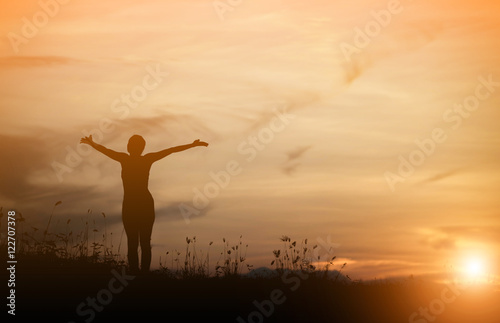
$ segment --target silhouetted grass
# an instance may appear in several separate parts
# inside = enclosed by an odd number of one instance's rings
[[[125,267],[126,262],[120,251],[123,239],[123,231],[120,237],[118,247],[114,248],[113,233],[107,234],[106,214],[94,215],[92,210],[88,209],[79,219],[79,231],[74,231],[72,226],[74,219],[62,216],[56,216],[57,220],[53,221],[55,210],[63,201],[58,201],[53,205],[46,227],[42,232],[38,227],[32,226],[25,230],[26,222],[21,213],[17,213],[16,225],[17,231],[16,238],[17,256],[42,256],[48,259],[66,261],[75,260],[79,262],[99,263]],[[218,257],[212,267],[210,260],[210,251],[213,241],[209,242],[206,250],[200,250],[197,244],[196,235],[191,238],[186,236],[186,247],[184,253],[178,250],[168,251],[160,259],[160,268],[156,271],[169,277],[186,279],[195,278],[224,277],[238,277],[252,270],[253,265],[246,263],[248,244],[244,244],[241,235],[236,244],[231,244],[226,238],[222,238],[222,249],[218,253]],[[279,274],[287,270],[296,271],[326,275],[335,258],[326,259],[327,263],[323,268],[317,268],[319,263],[326,262],[319,257],[314,259],[311,252],[318,246],[308,247],[308,239],[303,240],[300,247],[287,236],[283,236],[279,239],[285,244],[283,250],[274,250],[274,259],[271,263]],[[99,227],[96,221],[96,217],[103,218],[104,226]],[[6,241],[0,241],[1,246],[6,246]]]
[[[188,279],[189,278],[207,278],[212,276],[219,277],[225,276],[227,277],[240,275],[245,267],[250,270],[253,265],[245,264],[246,258],[246,253],[247,245],[243,248],[242,235],[238,244],[231,246],[227,240],[223,237],[223,249],[220,253],[213,273],[211,272],[210,259],[210,248],[214,241],[208,242],[208,247],[206,252],[197,248],[197,243],[196,236],[191,238],[186,237],[186,249],[183,257],[181,252],[177,250],[165,252],[165,261],[160,260],[160,267],[159,271],[173,277]]]
[[[91,209],[87,210],[86,214],[80,217],[81,224],[81,228],[78,232],[74,232],[71,225],[72,219],[63,217],[56,220],[56,228],[53,230],[57,230],[61,220],[64,222],[64,229],[54,232],[50,232],[54,224],[52,220],[56,207],[63,202],[58,200],[54,205],[46,226],[42,232],[38,227],[30,226],[28,230],[25,229],[26,221],[21,212],[17,212],[16,217],[16,253],[18,257],[27,256],[45,256],[53,259],[87,261],[93,263],[108,263],[118,265],[124,265],[125,261],[119,252],[114,252],[113,238],[112,232],[108,238],[107,232],[106,213],[100,213],[104,220],[104,228],[102,233],[96,222]],[[2,240],[1,245],[6,245],[6,241]]]
[[[273,275],[252,277],[245,274],[253,269],[246,259],[248,246],[241,235],[239,241],[231,243],[223,237],[221,250],[215,252],[212,241],[201,245],[196,237],[186,238],[186,248],[182,251],[167,251],[160,261],[160,268],[147,275],[137,276],[89,321],[94,322],[238,322],[237,318],[247,321],[250,315],[260,312],[264,322],[408,322],[412,313],[442,297],[444,285],[412,278],[396,281],[363,282],[341,279],[345,264],[334,264],[336,257],[329,254],[324,256],[318,255],[316,245],[311,246],[308,240],[296,241],[285,235],[276,240],[279,247],[270,256]],[[113,269],[119,272],[126,263],[119,253],[121,240],[107,234],[106,214],[94,215],[90,209],[77,220],[57,216],[57,202],[54,206],[47,225],[41,230],[26,223],[22,214],[18,213],[16,228],[18,243],[16,280],[17,312],[16,318],[21,322],[84,322],[89,318],[78,313],[76,308],[90,298],[103,297],[101,291],[108,288]],[[435,322],[471,322],[498,323],[500,298],[498,294],[485,289],[466,291],[446,306]],[[280,291],[282,303],[269,307],[272,293]],[[2,255],[6,255],[6,240],[1,239]],[[265,303],[268,310],[265,314],[257,307]],[[77,231],[74,227],[72,221],[80,221]]]

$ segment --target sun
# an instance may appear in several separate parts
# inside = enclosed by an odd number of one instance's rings
[[[480,259],[475,258],[468,260],[466,267],[466,274],[471,278],[476,278],[481,276],[485,274],[485,267],[483,261]]]
[[[486,280],[488,275],[488,271],[486,259],[477,255],[475,255],[464,258],[462,264],[461,269],[463,279],[470,282],[481,282]]]

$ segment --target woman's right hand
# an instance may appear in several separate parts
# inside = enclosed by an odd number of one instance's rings
[[[90,136],[81,138],[80,143],[87,144],[91,146],[94,144],[93,139],[91,134]]]
[[[194,141],[193,144],[195,146],[203,146],[207,147],[208,145],[208,143],[201,141],[198,139]]]

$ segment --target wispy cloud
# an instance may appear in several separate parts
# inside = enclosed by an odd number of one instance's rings
[[[500,246],[500,238],[498,234],[500,231],[500,226],[483,226],[473,225],[469,226],[461,225],[449,226],[439,227],[426,234],[421,238],[420,242],[436,250],[451,250],[456,249],[459,243],[482,243],[490,246],[495,245]]]
[[[5,56],[0,58],[0,68],[11,67],[24,67],[26,68],[31,67],[57,65],[64,65],[68,64],[84,62],[83,60],[73,58],[69,57],[55,56]]]
[[[301,158],[306,152],[312,148],[312,145],[307,145],[309,146],[304,146],[298,147],[285,153],[287,157],[287,159],[283,165],[282,166],[282,171],[287,175],[292,175],[296,172],[298,167],[301,164],[297,160]]]
[[[431,176],[417,183],[418,184],[423,184],[435,182],[454,176],[461,173],[463,169],[456,169],[451,171],[443,172],[439,173],[433,176]]]
[[[46,143],[42,138],[41,133],[36,133],[31,136],[27,135],[19,136],[0,134],[0,149],[3,153],[0,159],[0,196],[10,201],[23,200],[32,196],[40,193],[34,185],[28,181],[32,172],[39,169],[45,165],[49,165],[49,160],[50,152],[47,150]]]
[[[452,250],[456,248],[456,239],[448,236],[443,237],[437,236],[430,236],[423,238],[421,241],[422,244],[427,245],[431,247],[436,250],[442,250],[440,249],[448,250]]]
[[[468,226],[460,225],[454,226],[447,226],[439,228],[440,231],[448,235],[457,239],[468,239],[477,241],[481,241],[487,243],[500,244],[500,235],[498,234],[500,231],[500,226],[498,225],[485,226],[475,225]]]
[[[290,162],[303,156],[306,152],[312,148],[312,145],[307,145],[309,146],[305,146],[297,147],[297,148],[290,151],[286,152],[287,158],[288,156],[287,162]]]

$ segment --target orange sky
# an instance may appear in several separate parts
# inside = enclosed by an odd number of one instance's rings
[[[358,279],[399,275],[440,274],[448,264],[459,268],[470,254],[484,258],[491,274],[500,275],[499,151],[500,55],[500,3],[491,0],[464,4],[451,1],[342,1],[244,1],[230,10],[217,12],[211,1],[71,1],[64,5],[41,7],[37,0],[5,5],[1,15],[0,69],[1,112],[0,127],[1,169],[0,206],[19,209],[31,223],[45,223],[54,202],[63,200],[56,213],[63,220],[85,216],[87,209],[107,213],[117,237],[120,233],[121,185],[118,165],[95,152],[77,158],[72,167],[66,160],[69,151],[76,151],[81,135],[100,127],[102,144],[116,150],[125,150],[127,139],[136,132],[147,139],[146,152],[186,143],[198,138],[210,142],[209,149],[190,150],[167,158],[151,168],[150,186],[157,210],[153,239],[153,267],[165,250],[184,249],[185,237],[196,235],[201,246],[224,238],[236,242],[241,234],[248,245],[248,264],[267,267],[282,235],[319,242],[328,241],[335,245],[334,254],[348,262],[345,272]],[[213,175],[225,170],[231,161],[240,171],[209,200],[207,206],[185,223],[178,206],[192,206],[197,193],[214,183]]]

